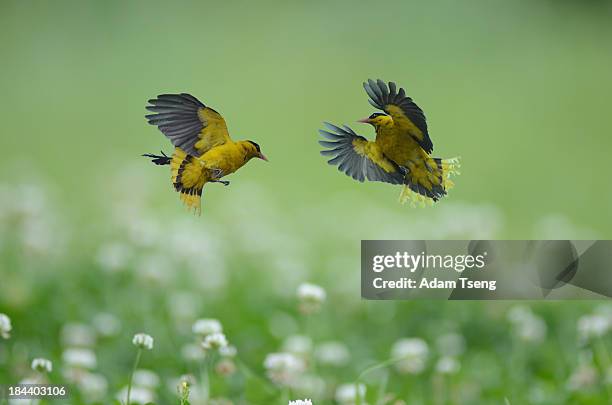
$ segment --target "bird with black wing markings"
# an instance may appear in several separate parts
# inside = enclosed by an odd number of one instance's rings
[[[163,94],[154,99],[149,100],[146,109],[154,113],[145,116],[149,124],[154,125],[171,141],[175,148],[173,156],[148,154],[142,155],[151,158],[156,165],[170,165],[172,182],[181,199],[188,208],[199,214],[201,210],[201,197],[203,188],[206,183],[213,182],[229,185],[229,181],[220,179],[238,170],[252,158],[257,158],[267,161],[258,144],[252,141],[233,141],[230,137],[224,118],[215,110],[206,106],[190,94],[182,93],[180,94]]]
[[[322,156],[332,157],[327,163],[338,166],[340,171],[361,182],[365,180],[384,182],[403,186],[400,196],[400,202],[412,201],[412,205],[432,203],[443,197],[454,184],[450,179],[451,175],[458,174],[458,158],[444,159],[430,157],[433,150],[433,144],[429,136],[425,115],[412,99],[406,95],[403,88],[398,89],[394,82],[386,83],[380,80],[369,80],[363,84],[371,105],[384,112],[374,113],[368,117],[358,121],[372,125],[376,132],[376,141],[370,141],[356,133],[348,126],[341,127],[325,122],[326,128],[318,132],[326,139],[318,142],[327,149],[321,151]]]

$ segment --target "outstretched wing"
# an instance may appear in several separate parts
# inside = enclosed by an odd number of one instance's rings
[[[370,104],[376,108],[382,110],[393,118],[394,122],[402,132],[406,133],[413,137],[424,150],[430,154],[433,150],[433,144],[428,133],[426,119],[423,112],[410,97],[406,96],[404,89],[400,88],[398,92],[395,82],[388,82],[388,88],[386,83],[379,79],[375,81],[369,78],[368,82],[363,83],[364,88],[369,97]]]
[[[328,140],[320,140],[319,144],[329,149],[321,151],[322,156],[332,157],[328,162],[329,164],[338,165],[338,169],[354,179],[362,182],[366,179],[370,181],[377,181],[395,184],[402,184],[403,180],[403,175],[400,168],[394,163],[383,155],[378,145],[373,142],[368,142],[366,138],[358,135],[350,128],[346,125],[342,128],[336,126],[325,122],[326,130],[319,130],[320,134]]]
[[[145,108],[154,113],[145,116],[149,124],[158,126],[160,130],[172,143],[175,147],[179,147],[190,155],[198,157],[214,147],[226,143],[230,139],[225,121],[221,115],[211,108],[206,106],[190,94],[183,93],[179,94],[164,94],[148,101],[150,105]]]

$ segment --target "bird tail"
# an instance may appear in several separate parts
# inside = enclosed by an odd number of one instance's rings
[[[166,165],[170,164],[171,160],[171,158],[166,155],[163,151],[159,152],[163,155],[145,154],[141,156],[151,158],[151,160],[154,164],[159,165]]]
[[[417,205],[423,206],[432,204],[447,194],[447,191],[454,187],[454,183],[449,177],[460,174],[458,169],[460,168],[459,157],[455,157],[448,159],[434,158],[425,163],[427,171],[418,168],[411,170],[406,167],[406,173],[404,179],[404,184],[399,199],[402,204],[409,202],[413,207]],[[416,177],[416,173],[421,174]]]
[[[454,182],[449,177],[454,176],[461,175],[459,170],[461,166],[460,161],[460,156],[451,158],[446,159],[436,158],[434,159],[439,168],[442,170],[442,184],[445,190],[448,190],[454,187]]]
[[[201,215],[201,198],[203,187],[207,180],[207,172],[203,167],[199,160],[188,154],[180,148],[176,148],[173,154],[170,162],[171,170],[171,178],[175,189],[179,194],[181,199],[188,209],[198,215]]]

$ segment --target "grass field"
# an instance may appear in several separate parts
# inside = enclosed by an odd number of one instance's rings
[[[70,399],[41,403],[104,404],[123,399],[138,349],[131,343],[135,333],[147,333],[155,339],[152,350],[143,349],[132,389],[132,401],[177,404],[180,378],[190,381],[190,404],[285,404],[291,399],[312,398],[314,404],[606,404],[612,400],[611,306],[604,302],[368,302],[359,298],[359,248],[361,239],[554,239],[609,238],[612,225],[608,156],[611,145],[607,115],[612,87],[611,8],[609,1],[565,1],[390,2],[383,7],[364,2],[228,2],[60,2],[4,1],[0,5],[2,116],[0,195],[0,312],[11,318],[10,338],[0,338],[0,384],[43,380],[71,386]],[[380,183],[359,184],[335,170],[318,154],[317,131],[324,121],[349,124],[362,135],[372,136],[372,129],[353,122],[372,112],[360,83],[370,77],[398,81],[426,112],[437,157],[462,156],[462,172],[449,196],[431,208],[415,209],[396,203],[400,190]],[[271,162],[253,161],[231,177],[230,187],[212,184],[204,192],[202,217],[193,217],[182,208],[164,168],[154,167],[139,154],[171,149],[167,140],[143,119],[145,101],[159,93],[188,91],[223,113],[234,138],[256,140]],[[228,349],[203,351],[191,327],[201,318],[218,320],[235,353]],[[322,286],[326,296],[314,313],[306,314],[297,290],[303,282]],[[34,358],[50,359],[54,365],[50,374],[31,370]]]

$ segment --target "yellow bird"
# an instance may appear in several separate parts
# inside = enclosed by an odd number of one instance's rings
[[[201,196],[204,185],[209,182],[221,183],[227,186],[230,182],[221,179],[239,169],[254,157],[267,161],[258,144],[250,140],[236,142],[231,139],[224,119],[218,112],[204,104],[190,94],[183,93],[179,94],[164,94],[148,101],[146,109],[154,113],[145,116],[149,124],[154,125],[176,146],[172,156],[147,154],[142,155],[151,158],[156,165],[170,165],[172,182],[181,199],[188,208],[199,214],[201,210]]]
[[[385,83],[380,79],[376,81],[370,79],[363,84],[369,99],[370,104],[385,113],[375,113],[357,122],[371,124],[376,130],[376,141],[370,141],[354,132],[351,128],[345,125],[341,128],[326,122],[326,130],[318,131],[326,139],[318,142],[327,149],[320,152],[323,156],[331,157],[329,164],[338,165],[338,169],[358,181],[379,181],[403,186],[399,201],[403,203],[410,199],[413,205],[431,203],[442,198],[453,185],[449,177],[454,174],[458,174],[458,158],[444,159],[430,157],[434,146],[429,136],[425,115],[412,99],[406,95],[403,88],[398,89],[394,82]]]

